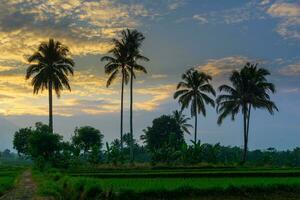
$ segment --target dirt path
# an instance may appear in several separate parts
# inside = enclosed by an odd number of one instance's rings
[[[34,199],[35,191],[36,193],[36,185],[32,178],[32,175],[30,170],[26,170],[20,177],[20,178],[19,182],[16,187],[6,194],[4,196],[0,197],[0,200],[29,200]]]

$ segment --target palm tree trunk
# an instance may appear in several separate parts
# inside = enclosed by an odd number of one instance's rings
[[[246,162],[247,152],[248,147],[247,146],[247,106],[244,106],[243,111],[243,119],[244,135],[244,145],[243,156],[241,164],[244,164]]]
[[[195,128],[194,132],[195,130],[194,136],[194,140],[195,144],[193,145],[196,145],[197,141],[197,111],[195,114]]]
[[[248,145],[249,134],[249,130],[250,118],[251,108],[251,104],[250,104],[248,109],[247,122],[247,143]]]
[[[53,109],[52,100],[52,81],[49,81],[49,89],[48,87],[49,95],[49,127],[51,132],[53,132],[53,113],[52,109],[53,111],[52,107]]]
[[[194,145],[198,144],[197,143],[197,100],[195,96],[194,102],[195,100],[194,104],[195,108],[194,107],[195,113],[194,112],[195,118],[195,123],[194,138],[194,142],[195,144]]]
[[[122,73],[122,81],[121,85],[122,83],[121,92],[121,117],[120,121],[121,119],[120,124],[120,138],[121,148],[121,152],[123,152],[123,103],[124,87],[124,73]]]
[[[134,159],[133,150],[133,67],[129,68],[131,69],[130,86],[130,161],[132,164]]]

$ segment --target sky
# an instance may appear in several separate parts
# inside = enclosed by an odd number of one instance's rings
[[[15,131],[23,127],[34,126],[36,121],[48,122],[48,100],[46,91],[38,95],[34,95],[29,81],[25,81],[25,74],[28,64],[26,60],[37,48],[40,43],[51,38],[58,40],[69,47],[76,64],[74,77],[70,77],[71,91],[63,91],[60,98],[54,98],[54,130],[68,140],[74,133],[75,127],[89,125],[101,130],[107,142],[119,137],[120,111],[120,81],[118,80],[109,88],[105,87],[107,77],[104,73],[104,63],[99,60],[112,48],[111,39],[119,37],[119,32],[125,28],[136,29],[143,33],[146,38],[142,47],[142,53],[149,58],[151,62],[141,63],[147,68],[148,74],[138,74],[134,84],[134,135],[137,140],[146,127],[151,125],[153,119],[163,114],[171,114],[173,110],[181,108],[172,96],[183,73],[192,66],[213,76],[212,84],[215,88],[227,82],[231,72],[244,66],[247,61],[258,62],[260,67],[268,69],[272,74],[268,79],[276,85],[277,92],[272,97],[280,111],[272,116],[264,110],[253,110],[250,127],[249,144],[250,149],[274,147],[280,150],[291,149],[300,146],[300,0],[50,0],[1,0],[0,9],[0,149],[12,148],[12,139]],[[217,125],[217,115],[215,109],[208,108],[207,117],[198,116],[198,135],[202,143],[219,143],[223,145],[242,146],[242,123],[240,114],[234,122],[227,118],[221,126]],[[125,94],[125,132],[129,131],[129,89],[126,85]],[[194,136],[185,135],[187,142]],[[189,109],[184,114],[190,115]]]

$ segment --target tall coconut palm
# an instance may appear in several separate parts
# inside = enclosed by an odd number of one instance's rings
[[[135,72],[140,72],[147,73],[147,71],[144,66],[143,66],[137,62],[140,61],[149,61],[149,59],[141,54],[141,53],[140,49],[145,38],[144,35],[136,30],[131,30],[127,29],[127,30],[122,31],[121,36],[122,34],[122,41],[123,43],[126,47],[128,55],[128,64],[130,67],[130,134],[131,138],[130,153],[130,160],[132,164],[134,159],[133,150],[133,81],[136,77]]]
[[[40,90],[41,92],[47,88],[49,95],[49,126],[52,132],[53,131],[52,92],[53,88],[55,90],[57,97],[60,97],[61,91],[65,88],[71,91],[69,83],[68,75],[73,75],[74,61],[69,56],[69,51],[68,47],[53,39],[49,39],[49,42],[42,42],[39,46],[37,51],[27,59],[30,64],[26,72],[26,79],[32,78],[31,83],[33,87],[33,93],[38,94]]]
[[[187,132],[185,133],[191,134],[189,130],[189,128],[192,128],[193,126],[187,122],[191,119],[190,118],[183,114],[182,110],[178,111],[178,110],[175,111],[173,111],[173,117],[176,121],[180,127],[183,132]]]
[[[218,90],[225,93],[219,95],[216,100],[217,104],[217,111],[219,114],[218,120],[218,124],[221,124],[226,117],[230,115],[233,121],[235,117],[239,112],[241,110],[243,116],[244,136],[244,149],[243,153],[242,164],[246,162],[248,148],[249,128],[250,120],[251,108],[266,109],[270,114],[274,114],[274,110],[278,111],[278,109],[275,104],[275,103],[271,101],[269,93],[275,93],[275,86],[271,83],[267,81],[266,76],[270,75],[270,72],[268,70],[261,68],[257,68],[257,64],[248,63],[239,71],[234,70],[230,78],[232,86],[226,85],[221,85]]]
[[[199,71],[192,68],[182,75],[183,81],[179,82],[177,86],[177,90],[174,94],[174,99],[179,98],[178,100],[182,107],[182,109],[188,108],[190,105],[191,111],[191,117],[195,117],[194,136],[194,143],[197,144],[197,115],[202,113],[203,116],[206,116],[206,110],[205,106],[206,104],[214,107],[215,105],[214,101],[209,95],[215,96],[216,94],[214,89],[210,83],[212,77],[204,73]]]
[[[123,153],[123,114],[124,84],[127,84],[129,80],[130,72],[130,68],[128,64],[128,52],[126,47],[123,43],[122,40],[113,39],[114,46],[115,47],[108,52],[112,56],[105,56],[101,58],[101,61],[105,61],[108,63],[104,66],[105,70],[105,74],[109,75],[106,86],[109,87],[116,78],[120,75],[121,75],[121,104],[120,135],[121,150]]]

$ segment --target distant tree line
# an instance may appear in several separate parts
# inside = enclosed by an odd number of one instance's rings
[[[121,165],[125,163],[130,163],[130,152],[131,138],[129,133],[123,135],[124,146],[122,150],[121,144],[119,139],[115,139],[110,143],[103,144],[103,134],[98,130],[92,127],[87,126],[76,128],[70,142],[63,141],[60,135],[52,132],[48,125],[37,122],[35,128],[23,128],[15,133],[13,144],[19,155],[24,158],[34,161],[35,165],[41,169],[47,166],[63,168],[79,166],[88,164],[94,166],[100,164],[106,164]],[[149,163],[153,165],[165,164],[170,165],[202,165],[231,166],[238,165],[243,154],[243,149],[239,147],[223,146],[219,144],[209,144],[192,141],[191,145],[186,143],[183,136],[184,131],[180,125],[176,120],[176,111],[171,115],[163,115],[153,120],[152,125],[146,128],[140,138],[143,144],[139,144],[135,139],[134,141],[135,163]],[[281,166],[300,167],[300,148],[295,148],[294,150],[278,151],[272,147],[265,150],[260,150],[248,151],[248,156],[247,165],[258,166]],[[1,158],[9,154],[6,152],[2,152]]]

